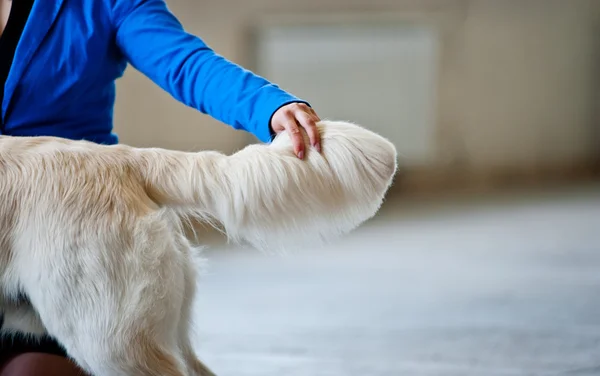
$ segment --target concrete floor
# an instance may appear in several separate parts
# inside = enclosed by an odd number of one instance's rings
[[[487,199],[481,198],[410,204],[389,202],[379,216],[348,237],[324,248],[284,258],[261,255],[254,251],[216,250],[210,252],[209,274],[202,280],[197,309],[198,353],[221,376],[389,376],[393,375],[426,376],[600,375],[600,188],[589,187],[551,193],[523,194]]]

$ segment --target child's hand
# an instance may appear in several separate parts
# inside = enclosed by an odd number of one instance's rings
[[[271,127],[274,132],[278,134],[286,130],[289,132],[294,148],[295,153],[300,159],[304,158],[305,147],[303,138],[299,130],[299,126],[303,127],[306,131],[311,143],[319,153],[321,151],[320,142],[320,136],[315,123],[321,120],[312,108],[303,103],[292,103],[282,107],[274,113],[271,122]]]

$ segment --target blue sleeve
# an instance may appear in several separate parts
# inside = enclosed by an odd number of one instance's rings
[[[282,106],[295,102],[308,103],[288,93],[269,81],[229,61],[216,53],[199,38],[185,31],[180,23],[168,8],[164,0],[112,0],[112,14],[116,32],[116,43],[130,64],[179,101],[237,129],[242,129],[254,134],[261,142],[269,142],[272,138],[270,123],[272,115]]]

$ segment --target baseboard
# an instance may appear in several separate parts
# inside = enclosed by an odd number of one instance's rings
[[[475,192],[484,193],[511,189],[539,187],[554,185],[575,184],[589,182],[600,182],[600,160],[590,160],[563,164],[555,164],[532,166],[520,166],[471,169],[451,167],[439,167],[399,170],[389,194],[390,198],[397,195],[406,197],[408,195],[434,195]]]

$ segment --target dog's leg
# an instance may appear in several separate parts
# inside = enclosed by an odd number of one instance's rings
[[[216,376],[196,355],[190,340],[189,337],[189,325],[180,325],[180,344],[187,367],[188,372],[190,376]]]
[[[186,261],[179,252],[169,222],[150,216],[137,220],[131,229],[119,228],[119,234],[103,234],[89,241],[85,249],[46,249],[36,252],[38,256],[21,276],[24,289],[49,333],[64,345],[69,355],[87,372],[96,376],[188,376],[186,365],[178,343],[179,320],[184,299],[182,292],[185,286],[182,268]]]
[[[211,370],[198,359],[192,346],[188,336],[186,335],[185,339],[181,340],[181,346],[185,360],[189,376],[217,376]]]
[[[188,372],[190,376],[216,376],[213,372],[198,359],[191,342],[190,337],[192,330],[192,318],[193,302],[196,292],[196,279],[197,273],[193,265],[192,256],[186,251],[189,260],[184,267],[184,298],[178,330],[180,347],[182,351],[187,367]]]

